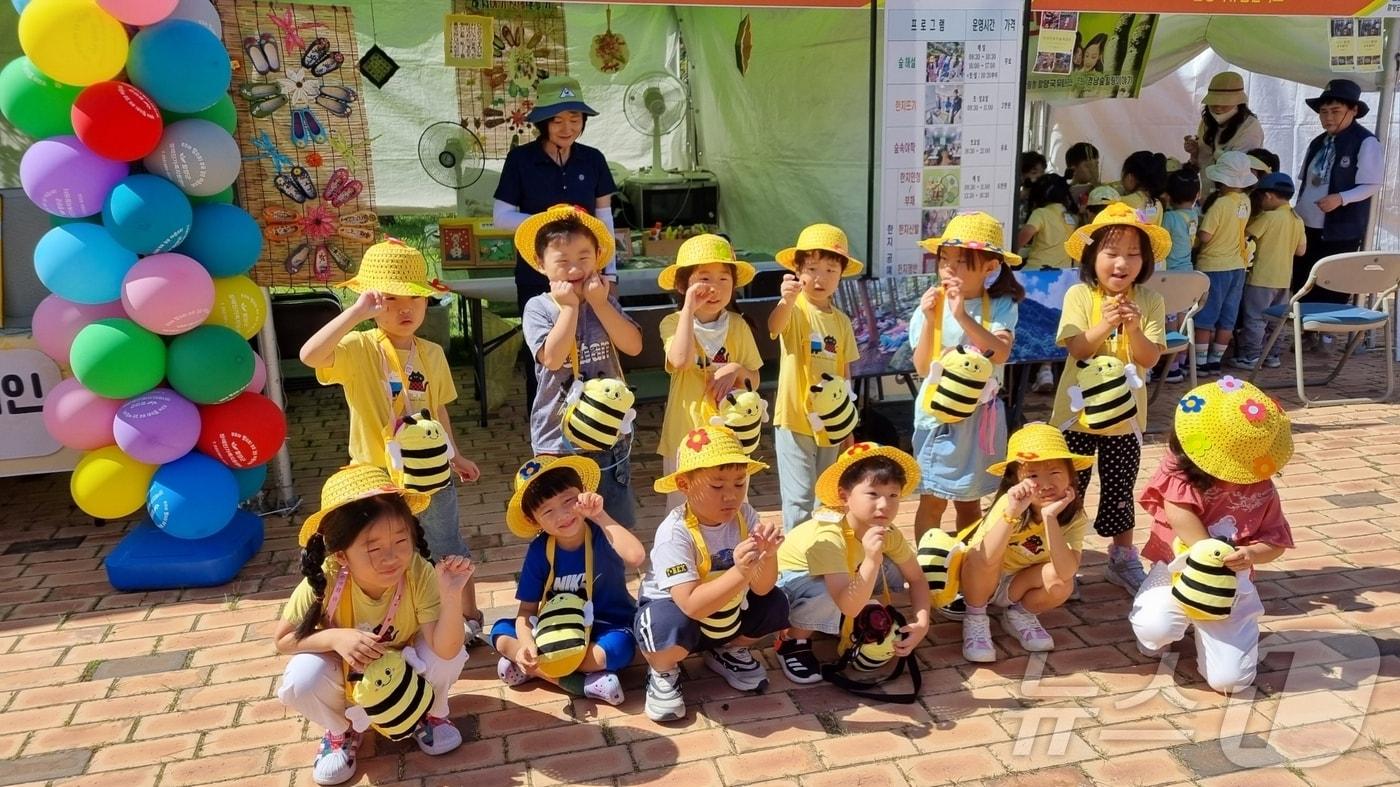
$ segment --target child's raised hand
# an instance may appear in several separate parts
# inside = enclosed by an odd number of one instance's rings
[[[736,362],[730,362],[717,367],[710,367],[710,376],[707,386],[707,397],[717,405],[721,399],[736,387],[735,382],[739,373],[744,367]]]
[[[780,288],[780,292],[781,300],[785,303],[791,305],[795,300],[802,290],[802,286],[797,276],[791,273],[785,273]]]
[[[692,312],[697,309],[700,305],[714,295],[715,289],[712,285],[706,282],[694,282],[688,287],[685,294],[683,308]]]
[[[333,649],[356,671],[362,672],[371,663],[383,655],[384,647],[379,643],[377,634],[350,628],[339,628],[334,630],[336,635],[333,642]]]
[[[753,572],[757,567],[761,557],[761,549],[759,543],[751,537],[740,542],[735,547],[732,554],[735,568],[747,578],[751,578]]]
[[[751,537],[771,551],[775,551],[784,541],[785,535],[781,523],[777,521],[765,520],[759,520],[750,533]]]
[[[960,314],[963,310],[964,296],[961,290],[962,282],[960,278],[951,278],[943,280],[943,287],[948,308],[955,315]]]
[[[886,528],[882,526],[871,526],[862,537],[861,541],[866,558],[879,562],[883,556],[886,533]]]
[[[938,284],[934,284],[925,290],[920,299],[920,309],[928,319],[932,319],[934,315],[939,300],[943,293],[942,287]]]
[[[599,273],[595,272],[585,280],[583,294],[588,303],[596,308],[606,302],[609,294],[609,286]]]
[[[1117,305],[1122,327],[1129,329],[1140,327],[1141,319],[1141,312],[1136,303],[1129,299],[1122,299]]]
[[[1076,492],[1075,487],[1071,486],[1066,489],[1064,493],[1060,498],[1043,505],[1040,510],[1043,519],[1047,520],[1054,519],[1058,522],[1059,517],[1073,501],[1076,497]]]
[[[1224,565],[1231,570],[1238,572],[1251,570],[1254,564],[1253,556],[1248,547],[1237,547],[1227,556],[1223,560]]]
[[[587,519],[592,519],[598,517],[604,511],[604,500],[602,496],[595,492],[583,492],[578,497],[575,504],[575,511],[581,516]]]
[[[360,293],[354,304],[353,308],[356,313],[368,316],[383,312],[385,305],[385,299],[383,293],[375,290],[371,290]]]
[[[929,630],[929,621],[916,618],[898,630],[905,636],[897,638],[894,644],[894,652],[897,657],[902,657],[910,655],[918,644],[926,638]]]
[[[567,281],[551,281],[549,284],[551,297],[559,306],[572,306],[577,307],[580,303],[579,293],[575,288],[573,284]]]
[[[449,462],[451,466],[461,480],[468,483],[477,481],[481,475],[479,467],[472,461],[456,453]]]
[[[531,640],[527,644],[523,643],[517,652],[515,662],[522,670],[532,673],[538,667],[538,646]]]
[[[1008,500],[1006,511],[1007,516],[1019,516],[1026,511],[1035,495],[1037,487],[1034,481],[1030,479],[1020,481],[1005,493]]]
[[[1122,301],[1115,297],[1106,298],[1102,307],[1102,320],[1106,323],[1114,327],[1119,327],[1123,324],[1125,317]]]
[[[454,555],[449,555],[438,560],[435,570],[440,595],[445,596],[452,594],[460,595],[462,590],[474,574],[475,567],[471,560],[465,557]]]

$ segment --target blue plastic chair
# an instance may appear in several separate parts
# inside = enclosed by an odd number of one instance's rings
[[[1332,255],[1316,262],[1305,284],[1288,302],[1265,310],[1266,318],[1276,324],[1266,340],[1260,359],[1265,359],[1288,325],[1292,324],[1297,393],[1305,406],[1336,405],[1388,401],[1393,394],[1395,383],[1395,294],[1400,285],[1400,253],[1364,251]],[[1363,333],[1382,328],[1386,366],[1386,387],[1382,396],[1324,399],[1308,397],[1306,386],[1327,386],[1339,376]],[[1349,335],[1337,365],[1325,379],[1305,381],[1302,339],[1305,331]],[[1317,286],[1352,296],[1347,303],[1303,303],[1302,298]],[[1260,371],[1257,365],[1251,375],[1251,381]],[[1361,305],[1370,303],[1380,307],[1376,309]]]

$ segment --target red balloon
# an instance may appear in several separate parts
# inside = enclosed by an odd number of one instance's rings
[[[163,120],[157,105],[141,90],[125,82],[107,81],[88,86],[77,96],[70,113],[76,135],[90,149],[107,158],[122,161],[132,161],[142,158],[154,150],[163,133]]]
[[[236,469],[252,468],[270,461],[281,447],[286,437],[287,427],[284,413],[267,397],[254,393],[246,392],[225,403],[200,407],[201,429],[197,446],[199,450],[215,458],[227,466]]]

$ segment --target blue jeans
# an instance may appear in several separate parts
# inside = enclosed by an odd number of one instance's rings
[[[1225,271],[1206,271],[1210,284],[1205,303],[1198,313],[1194,316],[1195,329],[1199,331],[1233,331],[1236,324],[1241,304],[1246,273],[1244,268]]]
[[[1265,310],[1272,306],[1287,303],[1292,295],[1287,288],[1275,288],[1261,287],[1247,284],[1244,288],[1241,327],[1240,331],[1236,338],[1239,357],[1246,359],[1254,359],[1260,356],[1265,338],[1267,323],[1265,316]],[[1276,342],[1271,351],[1271,357],[1279,358],[1282,342]]]
[[[792,627],[811,630],[839,636],[842,616],[840,609],[826,586],[824,577],[813,577],[803,571],[782,571],[778,580],[778,589],[787,597],[789,608],[789,618]],[[906,583],[898,566],[886,555],[881,568],[883,582],[891,593],[903,590]],[[871,598],[878,600],[881,596],[881,583],[877,583]]]
[[[813,436],[795,433],[779,426],[775,431],[775,442],[785,533],[810,519],[815,507],[815,484],[822,471],[835,462],[840,450],[838,446],[818,447]]]
[[[470,558],[472,553],[461,532],[455,474],[447,486],[432,494],[429,507],[419,515],[419,521],[424,530],[432,559],[437,560],[450,555],[456,555]]]
[[[632,439],[625,436],[619,443],[607,451],[582,454],[598,463],[601,470],[601,477],[598,492],[604,499],[604,510],[621,525],[629,530],[635,527],[636,520],[634,496],[630,487],[630,455]]]

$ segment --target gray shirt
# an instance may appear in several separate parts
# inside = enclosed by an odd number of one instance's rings
[[[535,454],[567,454],[576,452],[566,443],[562,433],[562,418],[567,396],[575,380],[570,359],[557,370],[550,370],[538,362],[538,356],[551,330],[559,318],[560,308],[548,292],[534,297],[526,303],[522,317],[522,333],[533,360],[538,387],[530,418],[532,447]],[[585,303],[580,305],[575,335],[581,369],[580,377],[585,380],[601,377],[621,378],[622,374],[616,351],[604,326],[591,307]],[[621,313],[621,305],[615,297],[609,296],[609,303]]]
[[[670,599],[670,589],[680,584],[700,581],[698,569],[698,549],[685,522],[685,504],[673,509],[658,527],[648,566],[640,587],[641,600]],[[758,521],[757,512],[750,504],[742,503],[735,519],[718,526],[700,526],[700,532],[705,542],[704,547],[710,554],[711,575],[733,567],[733,550],[741,541],[737,517],[743,517],[751,534]]]

